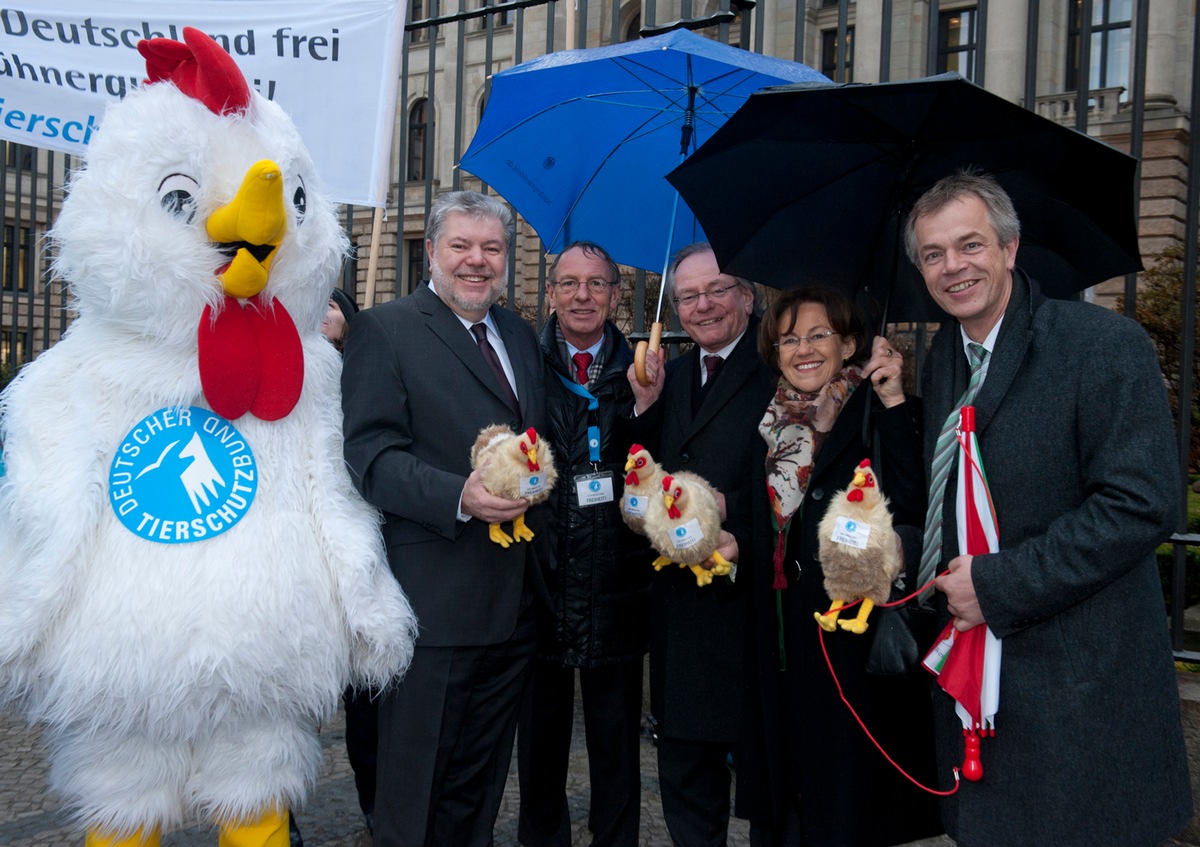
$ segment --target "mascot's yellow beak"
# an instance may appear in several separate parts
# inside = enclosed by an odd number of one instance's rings
[[[237,193],[231,202],[215,211],[206,221],[206,229],[209,236],[232,260],[219,271],[225,293],[236,298],[248,298],[257,294],[266,286],[272,259],[286,232],[287,222],[283,199],[283,178],[279,166],[270,160],[262,160],[252,166],[246,174]]]
[[[864,486],[866,482],[866,475],[860,471],[857,470],[852,480],[852,485],[860,488]]]

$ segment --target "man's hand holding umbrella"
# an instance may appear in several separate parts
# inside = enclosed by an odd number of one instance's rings
[[[946,594],[949,613],[954,616],[953,626],[961,633],[985,622],[975,591],[971,575],[972,555],[960,555],[948,562],[947,571],[935,580],[935,588]]]

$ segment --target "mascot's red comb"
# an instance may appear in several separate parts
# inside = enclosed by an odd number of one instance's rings
[[[250,101],[250,89],[234,60],[208,35],[193,27],[183,27],[185,43],[163,38],[139,41],[137,47],[147,64],[147,83],[171,81],[185,94],[200,101],[212,112],[221,115],[247,111]]]

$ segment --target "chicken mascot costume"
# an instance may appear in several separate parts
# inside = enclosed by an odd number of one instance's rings
[[[302,803],[322,760],[315,725],[332,714],[344,685],[386,687],[408,668],[415,634],[415,617],[387,567],[376,513],[354,493],[342,460],[338,353],[317,331],[347,245],[295,127],[278,106],[250,90],[233,60],[204,33],[188,28],[183,43],[159,38],[138,44],[149,70],[145,85],[108,110],[83,168],[74,174],[52,237],[57,273],[67,282],[77,318],[61,341],[24,369],[0,399],[0,431],[7,474],[0,479],[0,702],[14,702],[45,728],[53,783],[86,828],[87,847],[158,845],[161,831],[198,819],[216,822],[222,847],[287,846],[287,809]]]

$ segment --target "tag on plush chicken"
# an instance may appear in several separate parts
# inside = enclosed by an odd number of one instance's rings
[[[871,531],[871,525],[846,516],[837,516],[835,520],[834,529],[830,539],[835,543],[849,546],[862,550],[866,550]]]

